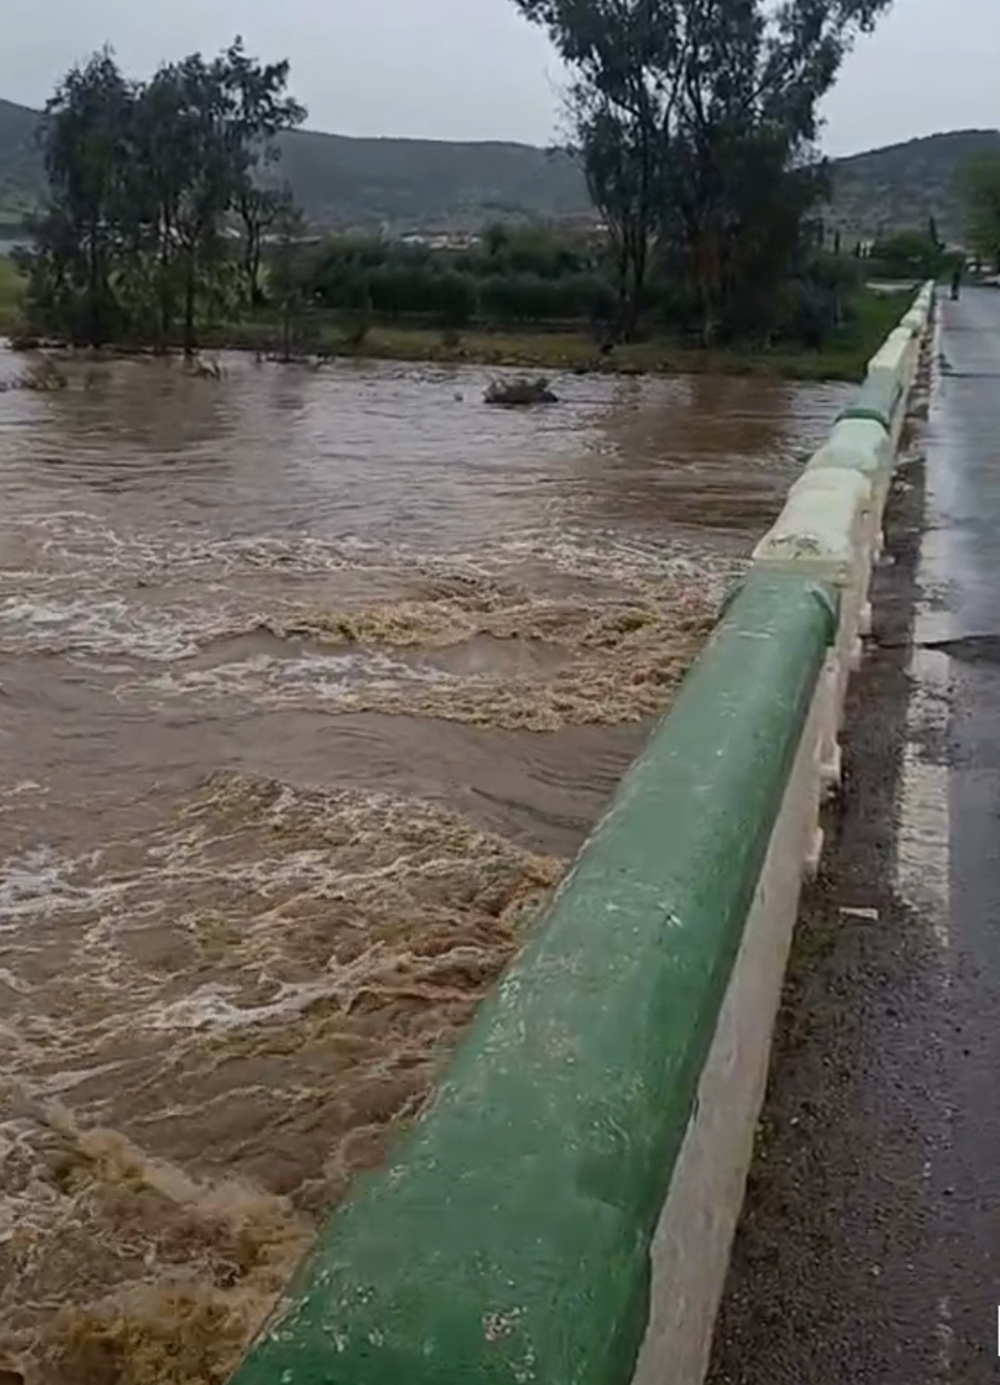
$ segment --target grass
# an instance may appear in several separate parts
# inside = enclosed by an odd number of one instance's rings
[[[623,374],[713,373],[764,376],[803,380],[861,381],[868,362],[906,311],[903,297],[866,291],[858,299],[853,322],[835,332],[820,351],[784,346],[768,350],[744,348],[699,349],[666,338],[620,346],[608,357],[601,357],[588,336],[562,333],[464,331],[456,340],[429,328],[375,326],[359,346],[346,346],[342,336],[331,332],[325,341],[326,349],[337,356],[443,363],[467,363],[545,371],[594,371]]]
[[[906,296],[866,291],[857,298],[852,322],[835,332],[820,351],[784,346],[767,350],[746,348],[700,349],[667,338],[618,346],[609,356],[601,356],[590,337],[582,333],[561,333],[470,330],[455,334],[428,327],[374,325],[359,345],[349,344],[342,323],[331,317],[319,324],[319,344],[324,354],[337,357],[449,364],[475,364],[551,373],[564,372],[630,374],[716,373],[807,380],[861,381],[868,362],[905,312]],[[207,328],[201,337],[205,349],[274,350],[280,333],[274,322],[241,322]],[[0,257],[0,336],[15,329],[22,287],[10,261]]]
[[[22,282],[9,258],[0,255],[0,335],[5,335],[12,331],[18,318],[22,292]]]

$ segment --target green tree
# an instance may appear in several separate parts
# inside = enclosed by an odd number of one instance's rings
[[[937,278],[942,272],[948,257],[940,246],[926,231],[914,230],[902,231],[884,240],[877,241],[872,248],[872,259],[879,263],[879,272],[891,277],[920,279]]]
[[[38,248],[32,271],[36,301],[44,300],[47,310],[61,315],[73,339],[98,344],[109,339],[118,327],[118,307],[112,276],[121,241],[122,222],[130,216],[125,171],[129,152],[128,138],[135,94],[120,72],[109,50],[102,50],[84,66],[72,68],[46,106],[41,125],[41,136],[50,192],[48,205],[33,227]]]
[[[790,200],[806,215],[809,192],[820,195],[810,150],[817,132],[817,105],[832,85],[855,34],[871,27],[892,0],[655,0],[513,0],[525,17],[545,27],[572,72],[570,104],[576,143],[595,203],[603,215],[614,254],[624,335],[633,332],[641,308],[654,245],[667,242],[698,299],[703,338],[712,339],[725,319],[734,276],[747,274],[740,244],[752,221],[760,246],[767,244],[761,227],[787,221],[781,204]],[[782,243],[791,255],[798,247],[782,229]],[[761,183],[771,189],[766,210],[762,207]]]
[[[134,115],[135,158],[132,165],[131,181],[134,204],[137,209],[138,231],[131,258],[134,281],[145,279],[146,291],[154,306],[154,339],[159,350],[167,350],[173,337],[176,318],[184,287],[178,256],[178,248],[184,192],[191,174],[187,141],[180,138],[184,116],[183,96],[172,68],[164,65],[139,92]]]
[[[291,362],[297,348],[304,308],[309,292],[309,269],[301,252],[301,242],[305,233],[305,224],[302,212],[294,206],[290,193],[286,192],[279,200],[274,226],[275,240],[270,267],[270,288],[272,299],[280,314],[281,332],[281,360]]]
[[[29,269],[28,307],[48,330],[69,332],[73,339],[99,343],[120,332],[150,337],[166,350],[180,316],[185,352],[194,352],[199,310],[215,311],[232,301],[233,225],[242,219],[244,300],[252,304],[259,299],[263,237],[279,212],[280,198],[260,185],[277,156],[276,135],[304,119],[304,109],[286,94],[288,63],[263,65],[247,56],[239,39],[210,62],[198,54],[162,66],[147,84],[127,83],[107,50],[67,75],[46,110],[41,133],[52,196],[35,228],[38,248]]]
[[[963,171],[961,180],[969,247],[996,272],[1000,272],[1000,156],[985,156],[970,163]]]
[[[224,219],[236,196],[239,176],[229,141],[228,120],[231,116],[223,59],[208,62],[199,54],[194,54],[161,70],[155,79],[169,94],[174,113],[168,128],[170,165],[176,172],[171,218],[173,246],[179,265],[182,296],[182,325],[184,354],[192,355],[196,349],[196,311],[199,289],[205,285],[214,263],[222,259]]]
[[[265,236],[279,220],[284,209],[284,195],[276,190],[259,186],[249,177],[238,192],[237,210],[243,226],[243,250],[242,267],[246,302],[251,309],[258,307],[263,299],[261,274]]]
[[[223,57],[224,81],[232,103],[228,136],[236,182],[235,210],[243,225],[244,244],[243,265],[248,303],[255,307],[261,300],[260,275],[264,235],[286,210],[288,191],[262,187],[262,179],[272,173],[281,153],[276,136],[303,123],[307,110],[286,92],[290,69],[288,61],[264,66],[246,55],[242,39],[237,38]]]

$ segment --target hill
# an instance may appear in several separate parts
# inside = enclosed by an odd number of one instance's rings
[[[0,99],[0,220],[4,213],[16,213],[37,201],[44,187],[44,172],[35,140],[37,113],[24,107]]]
[[[512,143],[466,143],[395,139],[360,139],[298,130],[283,137],[278,175],[291,183],[297,201],[313,220],[327,224],[366,224],[386,222],[397,228],[415,228],[437,223],[475,229],[488,220],[521,215],[555,218],[588,212],[590,202],[579,170],[567,155]]]
[[[283,156],[275,175],[290,182],[296,199],[312,220],[328,225],[376,227],[386,222],[398,230],[436,224],[477,229],[485,220],[516,216],[556,218],[586,213],[590,207],[581,173],[567,155],[515,143],[470,143],[397,139],[359,139],[304,130],[289,133],[281,140]],[[38,113],[0,99],[0,222],[39,198],[45,175],[34,137]]]
[[[970,160],[986,154],[1000,154],[1000,130],[967,130],[934,135],[856,155],[839,161],[834,166],[835,197],[830,221],[852,236],[874,238],[891,231],[926,227],[931,216],[936,218],[940,233],[948,240],[961,242],[963,234],[963,215],[955,177]]]
[[[475,230],[487,220],[519,216],[553,218],[587,215],[589,204],[581,173],[568,156],[514,143],[470,143],[397,139],[362,139],[298,130],[284,137],[279,176],[289,180],[297,200],[313,221],[330,226],[387,227],[400,231],[432,226]],[[874,237],[890,231],[924,226],[933,214],[943,235],[953,240],[962,237],[962,216],[955,184],[956,174],[969,159],[985,152],[1000,152],[1000,131],[971,130],[936,135],[853,156],[834,163],[834,198],[829,221],[850,237]],[[0,99],[0,222],[37,200],[45,181],[34,137],[36,112]]]

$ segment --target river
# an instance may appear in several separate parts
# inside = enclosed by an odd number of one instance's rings
[[[63,364],[65,389],[0,391],[0,735],[5,763],[0,833],[0,1364],[29,1385],[175,1385],[222,1381],[351,1175],[378,1162],[390,1132],[420,1109],[443,1059],[577,848],[706,636],[720,601],[810,449],[822,438],[850,390],[749,379],[559,379],[560,405],[524,413],[484,407],[485,372],[363,364],[312,369],[225,358],[222,380],[195,378],[179,364],[140,360]],[[0,353],[0,383],[16,385],[31,363]]]

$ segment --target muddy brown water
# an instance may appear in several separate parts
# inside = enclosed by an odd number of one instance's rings
[[[484,372],[369,365],[287,369],[228,358],[221,382],[190,378],[178,364],[132,361],[68,365],[65,390],[0,392],[0,857],[0,1367],[45,1385],[183,1385],[222,1381],[355,1171],[378,1162],[391,1131],[418,1111],[442,1061],[592,824],[709,630],[720,598],[846,396],[845,388],[744,380],[559,380],[560,406],[527,412],[486,409]],[[25,362],[0,354],[0,381],[15,381]]]

